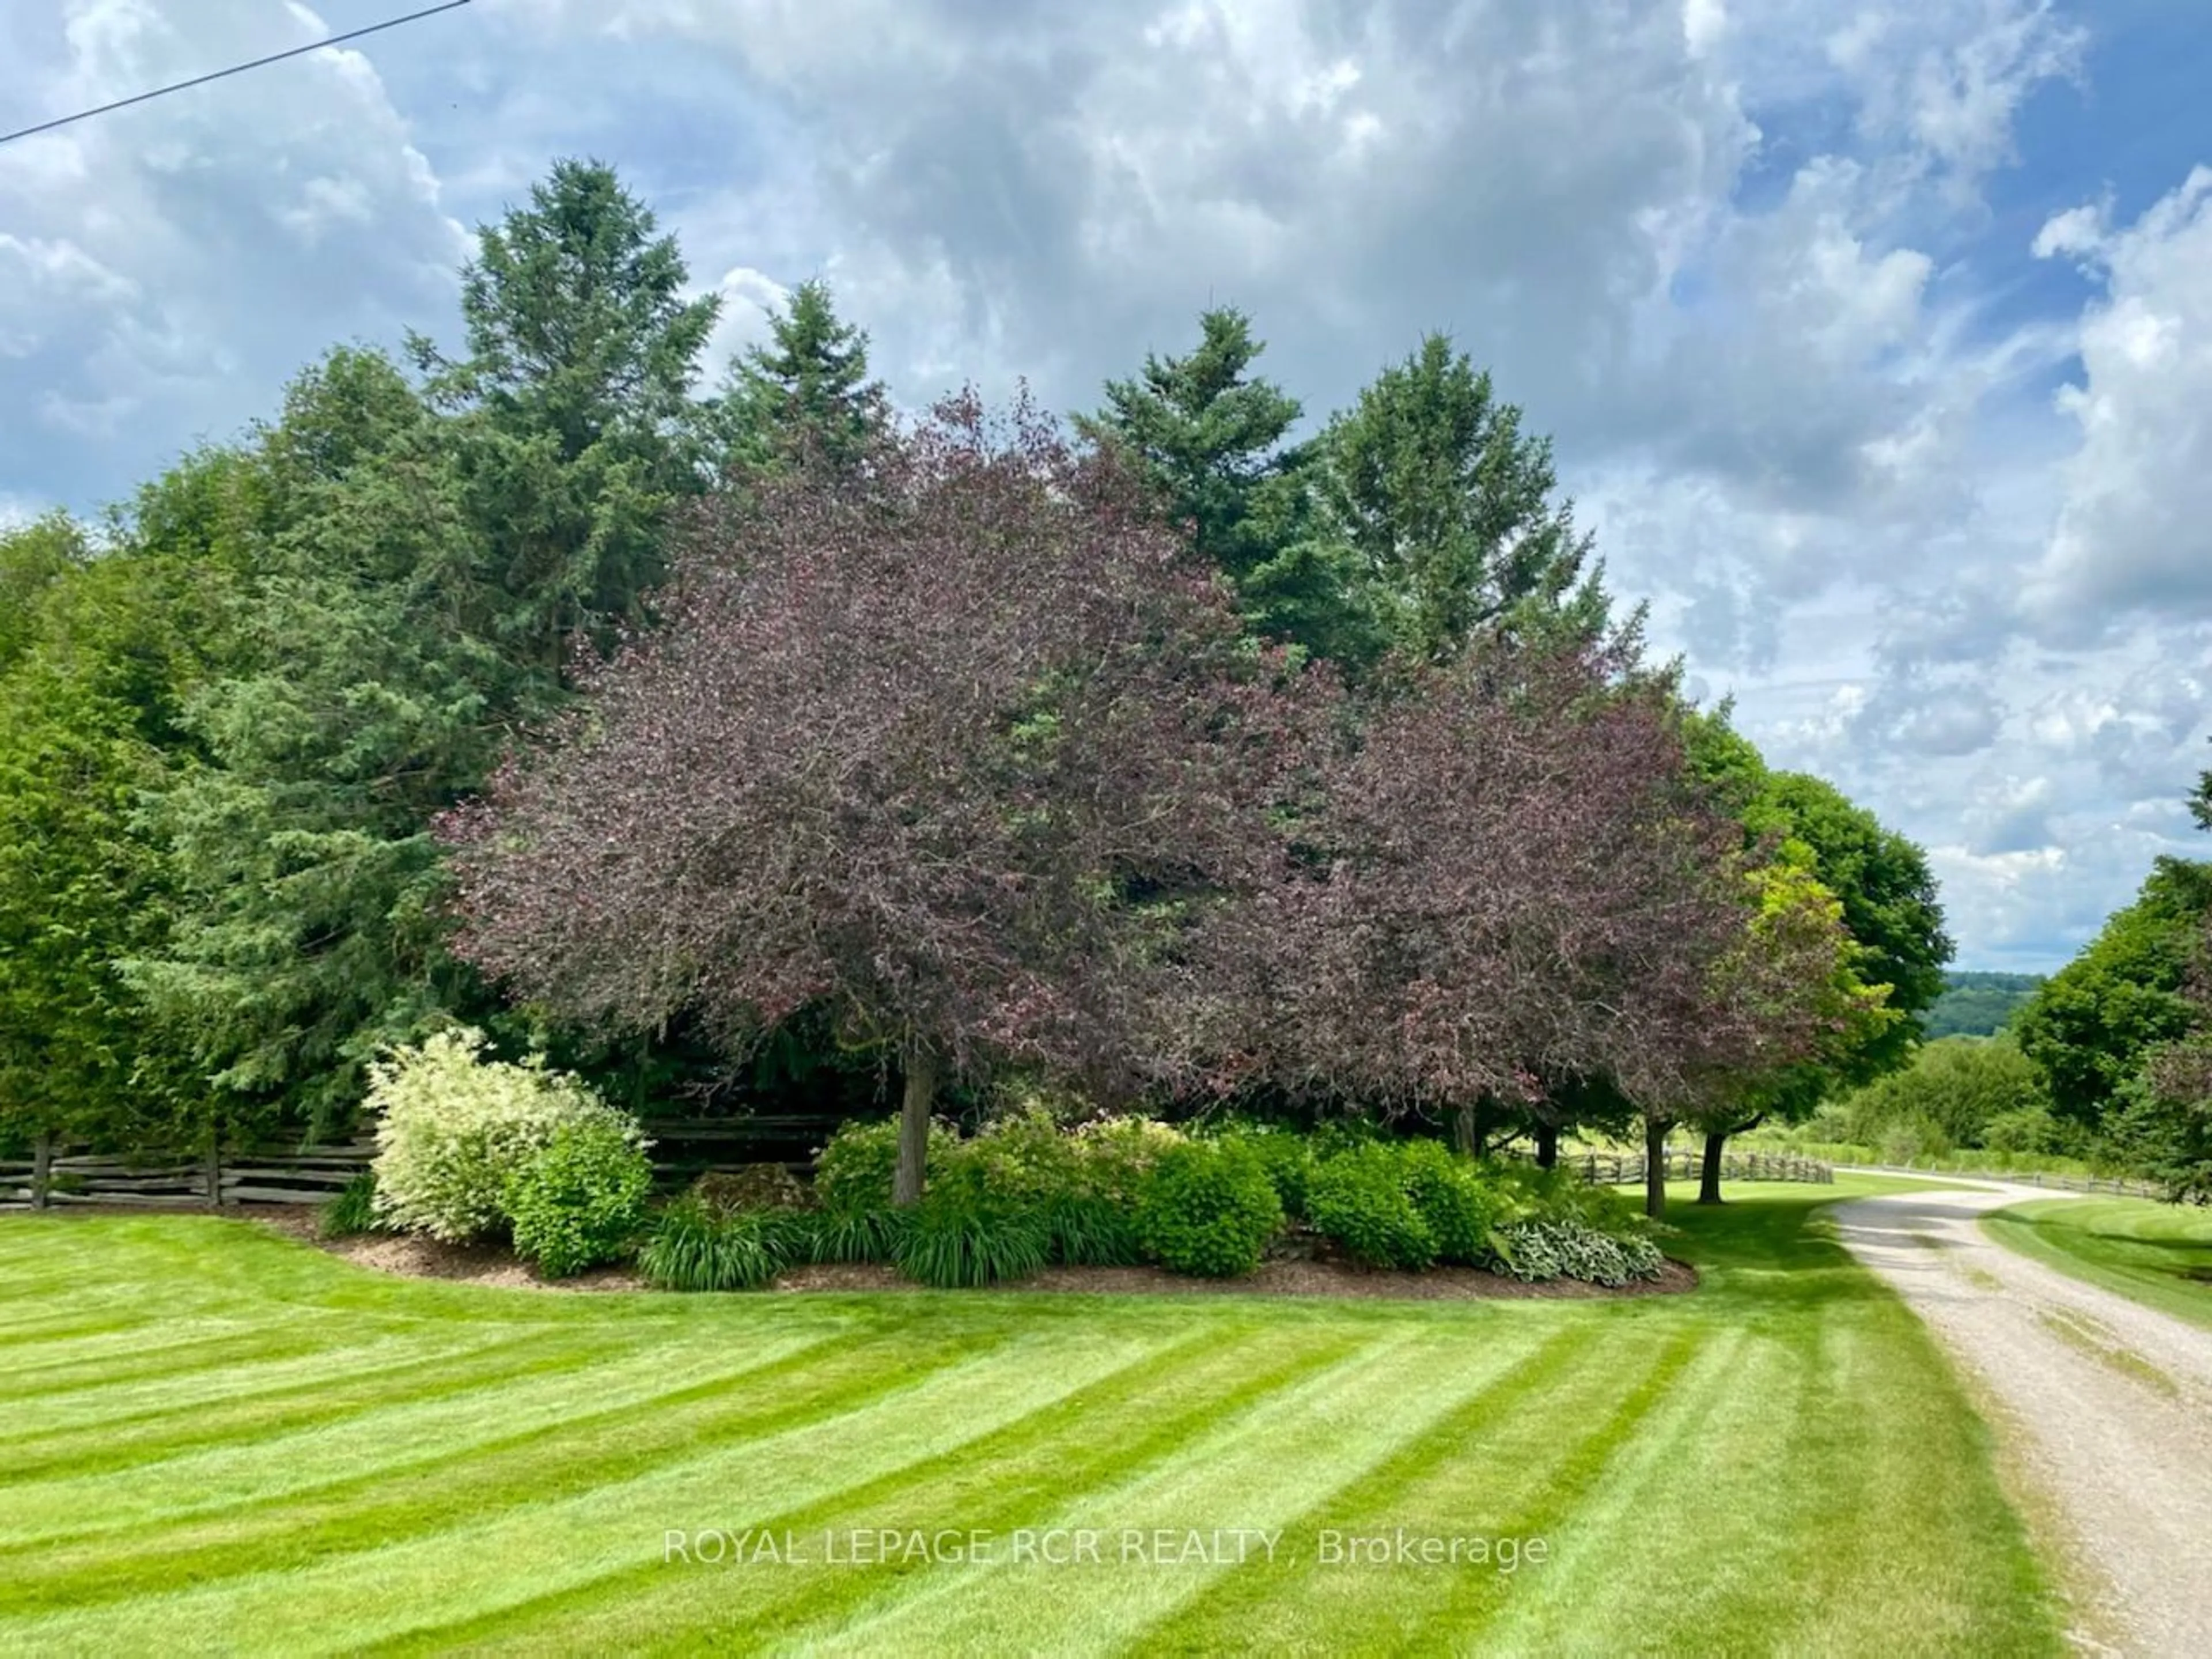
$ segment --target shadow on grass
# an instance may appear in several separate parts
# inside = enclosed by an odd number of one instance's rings
[[[1716,1207],[1670,1202],[1668,1221],[1676,1232],[1667,1242],[1668,1253],[1695,1264],[1703,1278],[1691,1301],[1734,1297],[1798,1309],[1816,1304],[1884,1299],[1892,1294],[1839,1243],[1829,1206],[1867,1194],[1820,1187],[1751,1188]]]

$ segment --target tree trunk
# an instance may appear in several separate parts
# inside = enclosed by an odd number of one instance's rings
[[[1701,1205],[1720,1205],[1723,1201],[1721,1188],[1723,1151],[1728,1136],[1727,1131],[1708,1131],[1705,1136],[1698,1203]]]
[[[1454,1122],[1454,1139],[1456,1149],[1461,1154],[1472,1158],[1478,1155],[1480,1149],[1476,1107],[1471,1103],[1462,1103],[1455,1110]]]
[[[1549,1170],[1556,1166],[1558,1161],[1559,1130],[1557,1125],[1540,1121],[1536,1127],[1536,1164],[1540,1169]]]
[[[918,1048],[909,1050],[904,1065],[904,1086],[893,1199],[896,1206],[907,1206],[918,1203],[923,1193],[930,1119],[939,1080],[935,1057]]]
[[[1666,1208],[1666,1139],[1668,1126],[1663,1120],[1647,1116],[1645,1122],[1645,1213],[1654,1219],[1664,1217]]]

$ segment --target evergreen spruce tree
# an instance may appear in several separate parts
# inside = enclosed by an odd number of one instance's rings
[[[481,544],[443,422],[385,358],[343,349],[295,382],[282,421],[263,434],[252,459],[275,524],[259,540],[251,602],[238,616],[226,665],[186,699],[179,719],[198,757],[156,789],[146,819],[166,847],[176,896],[173,921],[159,948],[132,957],[128,974],[160,1017],[190,1045],[213,1087],[240,1105],[302,1126],[342,1123],[359,1096],[361,1068],[380,1043],[411,1037],[471,988],[444,952],[443,867],[428,821],[483,781],[506,732],[551,707],[551,680],[505,657],[495,635],[506,598],[478,580]]]
[[[1122,449],[1138,459],[1169,519],[1187,527],[1198,551],[1229,580],[1248,620],[1260,631],[1328,658],[1365,654],[1370,630],[1351,574],[1338,549],[1305,534],[1307,449],[1286,441],[1303,410],[1297,398],[1249,371],[1264,349],[1243,312],[1221,307],[1202,313],[1199,345],[1182,357],[1147,356],[1139,376],[1107,383],[1105,408],[1075,422],[1085,438]]]
[[[1571,503],[1553,499],[1557,483],[1548,441],[1523,432],[1520,409],[1496,399],[1490,378],[1434,332],[1405,362],[1385,369],[1348,410],[1336,416],[1316,445],[1315,537],[1334,549],[1365,593],[1376,642],[1434,661],[1449,658],[1482,630],[1594,640],[1607,631],[1609,610],[1599,567],[1590,566],[1591,537],[1574,526]]]
[[[776,470],[810,458],[840,471],[857,465],[886,429],[889,406],[882,384],[868,377],[868,335],[837,317],[829,286],[817,278],[799,284],[784,309],[770,318],[771,338],[732,362],[711,413],[713,436],[723,469],[755,472]]]
[[[643,618],[646,596],[663,579],[665,537],[672,507],[702,487],[702,410],[689,395],[720,303],[716,295],[685,300],[686,268],[673,236],[657,236],[654,216],[623,188],[612,169],[595,162],[561,161],[528,203],[478,233],[478,256],[462,274],[467,356],[450,361],[420,335],[409,342],[434,405],[460,416],[451,434],[471,520],[484,540],[483,575],[507,600],[499,630],[506,649],[561,676],[580,633],[605,644],[615,625]]]

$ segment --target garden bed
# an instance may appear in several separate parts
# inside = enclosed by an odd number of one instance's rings
[[[1421,1300],[1607,1298],[1680,1293],[1697,1288],[1698,1273],[1688,1265],[1669,1259],[1658,1279],[1613,1289],[1570,1279],[1529,1283],[1472,1267],[1439,1267],[1419,1273],[1369,1271],[1339,1261],[1284,1259],[1267,1261],[1253,1274],[1227,1280],[1193,1278],[1152,1267],[1052,1267],[1006,1288],[1022,1291],[1121,1295],[1231,1294]],[[546,1280],[502,1246],[449,1244],[416,1236],[370,1235],[325,1241],[316,1233],[316,1212],[309,1206],[269,1206],[241,1213],[362,1267],[399,1275],[511,1288],[590,1292],[644,1290],[641,1278],[627,1268],[601,1268],[562,1280]],[[783,1273],[769,1288],[771,1292],[920,1291],[922,1288],[885,1265],[831,1264],[799,1267]]]

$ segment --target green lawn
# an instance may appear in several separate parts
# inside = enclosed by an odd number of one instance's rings
[[[1996,1212],[1984,1219],[1984,1229],[2002,1243],[2075,1276],[2193,1322],[2212,1328],[2212,1207],[2172,1206],[2131,1197],[2031,1201]]]
[[[824,1651],[2033,1653],[2057,1650],[2061,1610],[1993,1474],[1990,1438],[1913,1317],[1826,1237],[1812,1206],[1877,1183],[1747,1188],[1721,1213],[1679,1211],[1707,1285],[1687,1297],[1466,1304],[985,1294],[695,1297],[549,1295],[383,1279],[252,1227],[207,1218],[7,1218],[0,1227],[0,1650],[42,1652],[799,1650]],[[1518,1567],[1322,1560],[1324,1534],[1395,1537],[1516,1540]],[[854,1562],[855,1529],[988,1532],[992,1560]],[[1097,1560],[1011,1562],[1019,1528],[1095,1529]],[[702,1564],[700,1534],[763,1529],[788,1559]],[[1074,1532],[1031,1539],[1040,1557],[1080,1547]]]

